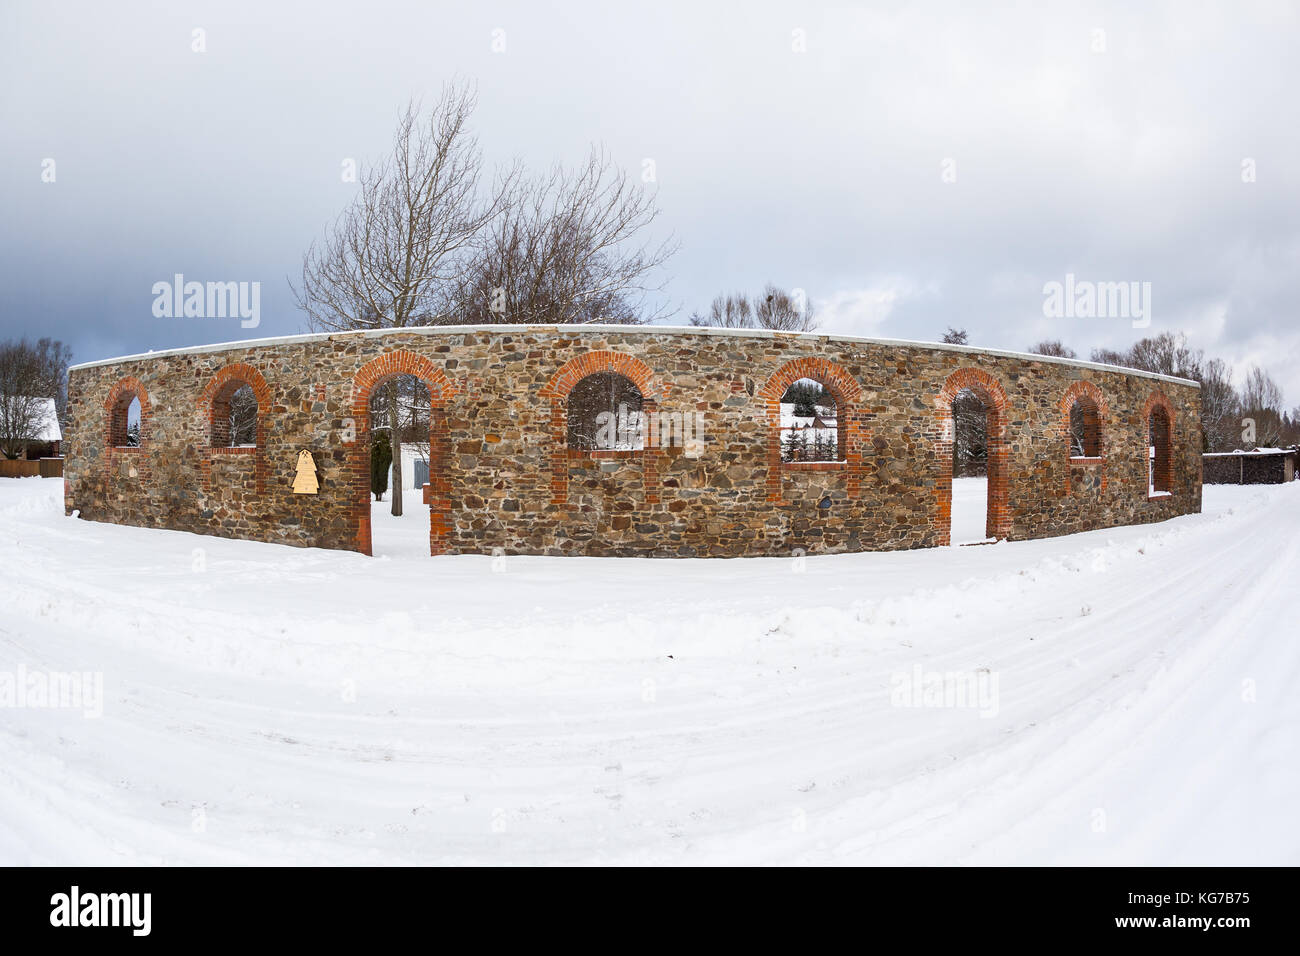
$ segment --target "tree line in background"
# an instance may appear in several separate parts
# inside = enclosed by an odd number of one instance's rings
[[[762,292],[752,296],[742,292],[721,294],[714,299],[706,313],[693,313],[690,317],[690,325],[698,327],[746,328],[799,332],[808,332],[817,329],[817,319],[810,301],[803,295],[795,295],[767,282]]]
[[[1185,335],[1167,332],[1140,340],[1126,350],[1093,349],[1090,361],[1194,380],[1200,385],[1204,452],[1222,452],[1259,447],[1300,447],[1300,406],[1287,408],[1281,388],[1264,367],[1253,366],[1240,384],[1234,384],[1232,370],[1227,362],[1188,345]],[[693,313],[689,321],[695,326],[813,331],[818,327],[813,306],[768,283],[761,294],[730,293],[717,296],[705,313]],[[982,475],[986,466],[985,413],[981,402],[972,392],[963,392],[954,399],[953,410],[956,432],[957,474]],[[1030,353],[1067,358],[1079,358],[1076,352],[1059,340],[1044,340],[1030,347]],[[970,344],[966,329],[948,328],[941,339],[947,344]]]
[[[1239,385],[1234,385],[1231,367],[1222,359],[1206,355],[1203,350],[1189,346],[1184,335],[1166,332],[1140,340],[1127,350],[1093,349],[1090,361],[1193,380],[1200,385],[1203,451],[1222,452],[1259,447],[1300,447],[1300,406],[1287,410],[1281,388],[1266,370],[1258,366],[1252,367]],[[1038,343],[1029,350],[1034,353],[1076,359],[1076,353],[1057,339]]]
[[[822,384],[810,379],[800,379],[791,384],[782,398],[782,403],[792,403],[794,416],[811,418],[817,415],[819,407],[827,409],[833,418],[836,404],[833,394]]]
[[[1234,386],[1231,367],[1220,358],[1207,356],[1203,350],[1190,347],[1182,334],[1167,332],[1142,339],[1126,350],[1093,349],[1089,361],[1193,380],[1200,384],[1203,445],[1204,452],[1222,452],[1259,447],[1300,447],[1300,406],[1287,411],[1282,390],[1265,369],[1253,366],[1240,385]],[[984,475],[987,467],[986,408],[974,393],[966,390],[953,398],[955,476]],[[1043,340],[1029,348],[1028,353],[1076,360],[1077,353],[1059,340]],[[969,344],[966,330],[949,328],[941,339],[948,344]]]

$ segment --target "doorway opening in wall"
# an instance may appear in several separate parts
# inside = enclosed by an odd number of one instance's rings
[[[430,550],[430,511],[422,489],[429,479],[430,392],[415,375],[400,374],[392,376],[375,386],[370,396],[371,552],[374,556],[427,558]]]
[[[952,487],[950,542],[955,545],[983,543],[992,540],[987,534],[989,501],[989,408],[973,389],[963,389],[952,400],[953,440]]]

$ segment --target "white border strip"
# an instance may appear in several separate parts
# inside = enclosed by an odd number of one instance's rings
[[[597,324],[563,325],[493,325],[427,326],[300,334],[153,351],[77,364],[70,367],[69,371],[162,357],[190,354],[201,354],[245,348],[304,343],[353,336],[379,338],[392,334],[411,333],[430,336],[486,333],[501,335],[546,332],[577,334],[589,333],[610,334],[682,334],[760,338],[785,338],[827,343],[836,342],[890,346],[909,346],[1018,359],[1114,372],[1192,386],[1199,389],[1199,383],[1192,380],[1118,366],[1039,354],[924,341],[808,333],[779,332],[763,329],[735,329],[701,326]]]

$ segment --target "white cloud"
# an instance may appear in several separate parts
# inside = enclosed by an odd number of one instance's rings
[[[900,302],[917,294],[913,284],[901,278],[890,278],[866,287],[840,290],[825,298],[814,300],[820,332],[869,337],[884,337],[882,327]]]

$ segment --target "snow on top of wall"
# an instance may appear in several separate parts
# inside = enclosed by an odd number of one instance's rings
[[[375,338],[397,333],[435,336],[472,333],[481,334],[515,335],[551,331],[569,334],[682,334],[799,340],[916,347],[981,355],[988,355],[1116,372],[1200,388],[1198,383],[1192,380],[1113,365],[1007,350],[926,341],[815,333],[780,332],[764,329],[740,329],[688,326],[602,324],[594,323],[577,325],[546,324],[530,325],[507,325],[503,324],[413,327],[396,329],[372,329],[343,332],[310,333],[160,350],[82,363],[72,366],[70,370],[82,369],[156,357],[206,353],[252,347],[302,343],[354,336]]]

